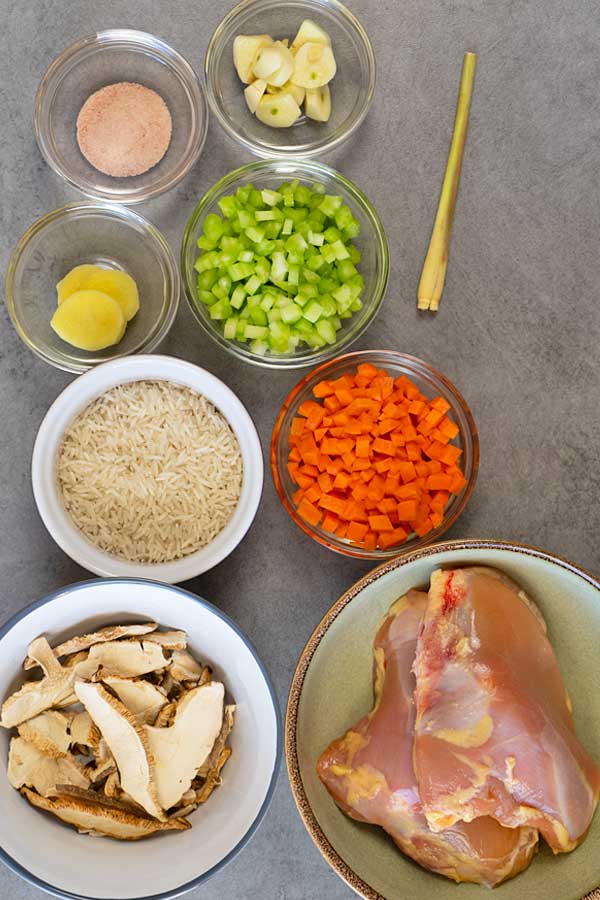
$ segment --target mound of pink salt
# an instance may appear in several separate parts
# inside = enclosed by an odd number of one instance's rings
[[[77,119],[77,139],[82,155],[98,170],[112,177],[124,177],[142,174],[157,164],[165,154],[171,140],[172,122],[169,110],[163,99],[154,91],[139,84],[127,82],[119,82],[104,87],[92,94],[82,106]]]

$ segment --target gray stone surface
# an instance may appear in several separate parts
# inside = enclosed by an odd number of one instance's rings
[[[379,84],[372,110],[357,139],[329,160],[363,188],[377,206],[388,232],[392,262],[388,293],[380,315],[358,346],[395,348],[418,355],[438,366],[464,393],[476,418],[481,438],[481,473],[470,506],[449,535],[516,539],[557,552],[598,573],[600,401],[599,316],[600,255],[598,251],[600,141],[598,87],[600,72],[598,5],[594,0],[544,0],[351,0],[372,39],[379,64]],[[0,61],[1,235],[3,270],[13,242],[38,215],[74,198],[39,157],[32,129],[33,98],[40,75],[58,51],[87,31],[119,25],[153,31],[180,49],[200,71],[208,38],[229,4],[220,0],[133,1],[1,0],[2,28]],[[328,606],[369,566],[335,556],[311,542],[285,515],[267,473],[263,501],[251,532],[233,555],[210,573],[186,585],[222,607],[249,634],[272,673],[283,709],[292,672],[305,641]],[[36,430],[47,408],[71,377],[48,367],[25,350],[2,310],[0,360],[3,423],[0,432],[0,620],[51,590],[87,576],[54,545],[37,515],[30,486],[29,463]],[[325,864],[303,828],[283,773],[274,800],[261,830],[241,856],[191,897],[212,900],[348,898],[353,894]],[[462,52],[477,49],[480,60],[446,290],[438,316],[418,315],[415,306],[416,287],[431,227],[450,137]],[[232,360],[203,337],[183,303],[176,324],[161,350],[205,366],[234,388],[254,417],[266,452],[277,409],[298,376],[254,370]],[[192,204],[217,178],[248,159],[212,124],[201,162],[178,190],[141,208],[177,248]],[[0,898],[37,900],[42,894],[5,869],[0,870]]]

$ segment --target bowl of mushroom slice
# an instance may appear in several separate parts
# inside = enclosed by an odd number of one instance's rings
[[[109,579],[86,582],[59,590],[25,609],[0,629],[0,805],[0,858],[26,880],[56,896],[94,900],[135,900],[174,897],[202,883],[234,856],[257,828],[271,798],[281,753],[280,717],[270,681],[252,645],[228,618],[204,600],[168,585],[133,579]]]

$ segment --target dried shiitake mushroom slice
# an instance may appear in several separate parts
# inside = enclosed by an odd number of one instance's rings
[[[156,686],[145,680],[119,677],[115,676],[104,676],[101,681],[116,694],[118,698],[138,720],[147,724],[153,724],[159,712],[168,702],[167,698]]]
[[[119,677],[137,677],[166,668],[169,664],[169,660],[164,654],[163,648],[158,644],[147,641],[140,641],[128,639],[93,645],[90,649],[87,660],[77,666],[78,677],[83,680],[99,680],[111,675]]]
[[[5,700],[1,709],[0,725],[6,728],[15,727],[65,700],[71,696],[76,675],[76,669],[63,668],[53,655],[49,644],[44,637],[39,637],[29,646],[28,653],[42,668],[44,674],[41,680],[25,683],[20,689]]]
[[[41,752],[53,758],[66,757],[72,742],[70,728],[72,717],[57,710],[48,710],[22,723],[18,727],[19,735],[28,742],[36,747]]]
[[[86,650],[98,643],[114,641],[119,638],[130,636],[142,636],[154,631],[158,628],[158,623],[151,622],[140,624],[109,626],[96,632],[74,637],[63,643],[53,648],[53,653],[56,658],[73,654]],[[30,669],[39,664],[30,654],[24,663],[24,669]]]
[[[136,814],[113,804],[108,805],[102,802],[102,798],[84,798],[65,794],[51,798],[44,798],[26,788],[22,788],[22,793],[32,805],[51,813],[63,821],[76,827],[80,832],[100,834],[123,840],[138,840],[159,831],[176,830],[188,830],[192,825],[184,818],[178,817],[164,821]]]
[[[81,763],[69,753],[64,757],[53,758],[47,755],[21,737],[13,737],[10,744],[7,774],[10,784],[17,789],[27,786],[32,787],[42,796],[46,796],[54,790],[57,784],[67,783],[83,788],[89,787],[90,782]]]

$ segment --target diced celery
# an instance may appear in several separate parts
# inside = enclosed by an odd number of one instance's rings
[[[352,222],[356,221],[352,215],[351,211],[347,205],[341,205],[335,213],[334,218],[337,227],[342,230],[350,226]]]
[[[231,195],[225,195],[218,202],[219,207],[226,218],[231,219],[236,213],[240,207],[235,197]]]
[[[203,225],[203,230],[204,234],[208,239],[216,244],[220,240],[223,235],[223,222],[220,216],[213,213],[209,213],[204,220]]]
[[[265,239],[255,246],[254,250],[256,255],[261,256],[267,256],[274,251],[275,247],[275,242]]]
[[[330,249],[335,252],[335,258],[338,260],[343,260],[348,259],[350,254],[341,240],[339,240],[330,245]]]
[[[265,237],[265,230],[256,226],[252,226],[245,229],[245,234],[252,242],[256,243],[260,243]]]
[[[275,206],[283,200],[283,197],[281,193],[269,189],[265,189],[261,191],[261,196],[264,203],[269,206]]]
[[[280,282],[284,280],[288,270],[288,266],[283,252],[273,252],[272,263],[270,277],[273,282]]]
[[[260,356],[264,356],[269,348],[267,343],[261,340],[253,340],[250,344],[250,348],[251,352],[255,354]]]
[[[356,265],[360,262],[361,258],[361,254],[357,247],[353,243],[347,244],[347,246],[350,255],[350,259],[353,264]]]
[[[291,334],[290,327],[281,321],[271,321],[269,325],[269,330],[271,338],[279,342],[283,342],[287,343]]]
[[[327,344],[326,340],[323,338],[313,329],[313,332],[305,337],[305,342],[313,349],[319,349]]]
[[[209,307],[218,301],[217,297],[211,290],[199,289],[198,292],[198,297],[201,302]]]
[[[342,233],[342,237],[344,241],[348,241],[357,238],[360,234],[360,223],[356,219],[352,219],[349,224],[345,226]]]
[[[281,308],[281,317],[283,322],[287,324],[292,324],[298,321],[303,316],[302,308],[295,303],[292,303]]]
[[[236,192],[236,197],[239,202],[241,206],[247,205],[249,200],[250,194],[252,190],[252,185],[248,185],[244,186],[240,186]]]
[[[315,300],[313,300],[304,308],[303,313],[304,318],[310,322],[314,324],[321,317],[323,313],[323,308],[319,302]]]
[[[260,278],[254,273],[247,281],[245,284],[245,289],[249,295],[255,294],[257,290],[261,287],[262,282]]]
[[[200,256],[196,261],[194,267],[197,272],[201,273],[209,269],[217,267],[219,263],[219,254],[215,251],[211,251]]]
[[[281,312],[279,309],[273,308],[267,313],[268,317],[269,323],[277,322],[281,321]]]
[[[211,240],[204,235],[202,235],[197,239],[197,244],[198,248],[202,250],[207,251],[215,250],[217,246],[217,243]]]
[[[245,230],[254,226],[256,222],[255,217],[253,213],[245,209],[241,209],[238,214],[238,220],[243,230]]]
[[[339,285],[338,281],[332,278],[325,277],[321,277],[318,287],[319,289],[319,293],[323,294],[330,293],[337,289]]]
[[[334,217],[335,213],[341,208],[343,200],[341,196],[331,195],[326,194],[319,203],[318,208],[320,210],[329,218]]]
[[[335,329],[338,330],[342,327],[342,323],[341,319],[337,316],[332,316],[331,315],[330,320],[334,326]]]
[[[236,316],[232,316],[226,320],[223,331],[224,337],[228,340],[233,340],[236,338],[238,322],[238,318]]]
[[[309,231],[308,238],[309,243],[315,246],[322,246],[324,242],[324,237],[323,233],[314,233],[313,231]]]
[[[240,309],[243,305],[245,301],[246,297],[246,291],[244,286],[238,284],[234,289],[231,295],[230,302],[233,308]]]
[[[250,314],[250,307],[246,305],[241,309],[239,316],[241,320],[245,322],[245,321],[249,320]]]
[[[249,250],[242,250],[239,254],[236,261],[245,262],[252,262],[253,258],[253,253]]]
[[[247,324],[244,331],[245,335],[248,339],[263,339],[268,337],[269,331],[268,327],[264,326],[251,324]]]
[[[296,265],[288,265],[288,283],[291,285],[299,285],[300,270],[300,266]],[[288,258],[289,261],[289,255]]]
[[[285,248],[288,253],[301,254],[307,249],[308,245],[300,233],[296,233],[288,237],[285,243]]]
[[[358,297],[354,299],[353,300],[350,306],[350,310],[353,312],[357,312],[357,311],[361,310],[363,305],[361,300]]]
[[[290,218],[286,218],[284,221],[281,232],[284,235],[291,235],[293,230],[293,220]]]
[[[270,311],[274,304],[275,298],[272,294],[268,293],[263,295],[260,304],[260,308],[266,312]]]
[[[237,324],[235,339],[239,341],[245,342],[247,339],[245,333],[246,322],[240,317]]]
[[[260,305],[252,307],[250,314],[250,321],[254,324],[263,326],[267,325],[268,320],[266,311],[262,309]]]
[[[199,274],[197,282],[199,289],[210,290],[219,278],[219,270],[215,268],[209,269]]]
[[[333,245],[339,242],[335,242],[332,244],[328,244],[324,245],[321,249],[321,254],[324,259],[328,264],[334,262],[337,258],[336,252]]]
[[[338,262],[336,267],[341,281],[343,282],[348,280],[358,273],[356,268],[350,259],[344,259]]]
[[[229,266],[228,269],[228,273],[232,280],[233,281],[239,281],[252,275],[253,273],[253,267],[251,263],[247,262],[240,262]]]
[[[295,189],[294,194],[294,198],[296,206],[307,206],[310,202],[312,195],[310,189],[303,185],[298,185]]]
[[[318,301],[322,308],[324,317],[330,317],[335,315],[337,311],[337,305],[331,294],[325,294],[320,296]]]
[[[306,264],[306,268],[312,273],[316,273],[322,268],[325,263],[325,259],[322,253],[316,253],[307,260]],[[319,280],[319,276],[317,276],[317,280]],[[308,280],[314,280],[313,278]],[[306,272],[305,275],[306,278]]]
[[[249,205],[256,209],[262,208],[263,204],[261,193],[254,188],[250,193],[249,201]]]
[[[316,324],[316,329],[318,334],[329,344],[334,344],[336,339],[336,331],[334,326],[330,319],[320,319]]]
[[[221,299],[211,306],[209,312],[211,318],[217,320],[221,320],[229,318],[232,314],[232,307],[228,300],[224,299]]]
[[[333,226],[329,226],[324,233],[324,238],[327,243],[333,243],[341,238],[341,234],[339,230]]]
[[[338,311],[343,312],[347,311],[353,299],[351,289],[349,285],[345,284],[332,293],[338,308]]]
[[[276,220],[276,215],[274,210],[260,210],[255,213],[256,221],[259,222],[267,222]]]
[[[303,339],[314,332],[314,327],[307,319],[301,318],[293,327],[294,331]]]
[[[246,303],[248,308],[252,309],[254,307],[260,305],[262,298],[262,294],[255,294],[253,295],[247,296]]]
[[[308,298],[315,298],[319,296],[319,292],[315,284],[304,283],[299,286],[298,291],[298,295]]]
[[[260,278],[261,282],[264,283],[268,280],[270,273],[270,266],[267,260],[263,256],[256,261],[255,267],[255,275]]]

